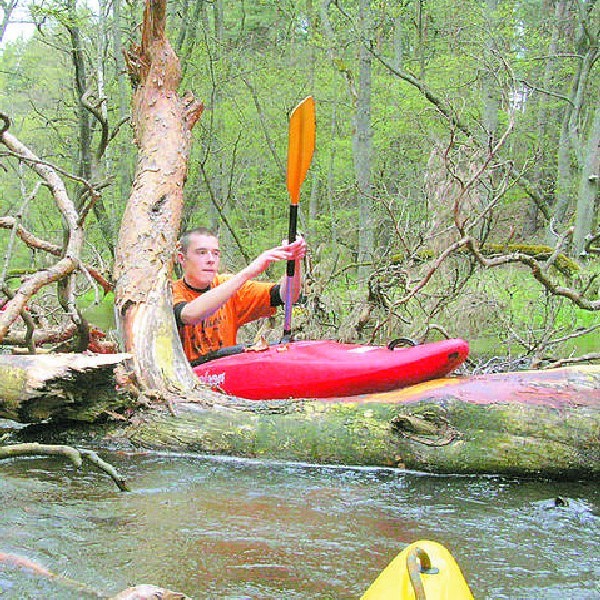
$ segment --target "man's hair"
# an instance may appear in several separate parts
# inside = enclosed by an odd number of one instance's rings
[[[182,233],[179,243],[182,254],[186,253],[189,247],[191,238],[194,235],[201,235],[213,237],[218,238],[218,237],[215,231],[207,227],[201,227],[203,226],[188,230]]]

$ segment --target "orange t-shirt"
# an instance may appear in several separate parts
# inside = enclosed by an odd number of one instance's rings
[[[271,305],[271,291],[275,284],[266,282],[251,281],[244,283],[241,288],[234,293],[231,298],[214,313],[206,319],[194,325],[179,325],[178,329],[184,351],[189,361],[193,361],[200,356],[224,347],[236,345],[237,341],[237,332],[239,327],[254,320],[271,316],[276,313],[276,306]],[[174,306],[194,300],[204,292],[190,287],[181,279],[174,282],[172,289]],[[213,288],[229,279],[231,275],[216,275],[210,287]]]

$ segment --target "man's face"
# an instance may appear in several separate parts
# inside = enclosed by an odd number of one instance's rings
[[[209,286],[216,275],[218,271],[220,256],[219,243],[216,237],[208,235],[195,234],[191,236],[189,247],[185,253],[178,252],[178,259],[184,270],[184,277],[187,283],[193,287],[201,289]]]

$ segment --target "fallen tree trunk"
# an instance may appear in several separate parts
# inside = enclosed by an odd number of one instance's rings
[[[205,404],[188,402],[176,405],[176,416],[162,408],[147,413],[133,424],[110,426],[111,445],[119,435],[141,448],[348,465],[390,466],[440,473],[492,473],[565,479],[598,479],[600,475],[600,366],[579,366],[543,371],[516,372],[437,380],[393,392],[327,400],[273,401],[246,401],[206,391]],[[115,390],[114,367],[128,355],[67,355],[0,356],[0,417],[31,423],[47,418],[92,421],[100,415],[110,414],[124,403]]]
[[[105,410],[113,410],[123,403],[123,399],[118,397],[115,378],[115,368],[130,356],[126,354],[37,354],[35,355],[0,355],[0,417],[26,423],[33,423],[48,419],[65,420],[69,419],[92,422]]]
[[[390,466],[439,473],[482,473],[566,479],[598,479],[600,475],[600,367],[591,366],[543,371],[500,374],[459,379],[437,380],[395,392],[329,401],[286,401],[254,402],[251,406],[206,408],[191,404],[179,404],[177,417],[157,414],[149,421],[127,427],[121,434],[143,448],[334,464]]]

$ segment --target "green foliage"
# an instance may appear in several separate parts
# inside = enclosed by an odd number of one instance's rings
[[[89,290],[78,298],[77,304],[83,315],[90,323],[104,331],[115,330],[114,300],[114,294],[111,292],[103,296],[102,293],[98,299],[93,290]]]
[[[200,3],[193,6],[182,1],[169,2],[168,34],[180,57],[184,75],[180,91],[191,90],[207,107],[195,130],[185,193],[185,225],[217,224],[227,247],[226,262],[234,268],[287,235],[287,196],[285,181],[288,114],[309,93],[317,100],[317,151],[302,193],[300,226],[308,232],[325,300],[333,306],[339,298],[338,323],[366,296],[366,281],[358,281],[355,266],[361,227],[355,158],[357,93],[360,89],[359,52],[362,42],[372,49],[370,114],[372,139],[370,220],[376,233],[373,255],[373,271],[392,256],[391,264],[414,257],[417,275],[450,242],[440,241],[453,226],[453,207],[459,180],[467,181],[487,158],[487,138],[482,117],[489,106],[486,84],[497,102],[498,136],[509,121],[515,91],[525,81],[536,90],[516,112],[513,131],[461,208],[461,217],[481,225],[475,232],[492,252],[491,240],[513,239],[511,250],[546,258],[552,250],[528,244],[543,238],[545,223],[532,224],[532,201],[519,185],[520,177],[552,207],[555,196],[558,136],[580,62],[575,14],[566,12],[563,27],[555,29],[554,17],[540,0],[501,2],[492,14],[485,3],[452,1],[371,3],[372,30],[362,30],[357,1],[330,4],[328,30],[318,3],[262,0],[251,3]],[[51,3],[37,9],[40,28],[31,39],[0,48],[0,109],[12,118],[10,131],[44,159],[70,174],[79,172],[79,119],[68,27],[76,23],[82,35],[89,86],[95,85],[100,55],[111,132],[130,103],[131,90],[118,76],[112,14],[107,15],[106,34],[98,51],[98,20],[83,6],[72,17],[59,4]],[[51,196],[44,188],[20,214],[24,193],[33,189],[37,176],[3,155],[0,161],[0,216],[21,214],[24,228],[59,245],[62,241],[62,223]],[[130,128],[124,126],[111,141],[98,169],[98,177],[108,181],[101,198],[116,232],[133,178],[135,155]],[[448,271],[432,280],[433,287],[401,316],[420,325],[441,318],[458,333],[459,309],[467,303],[458,284],[467,277],[464,256]],[[88,216],[86,261],[109,272],[113,258],[93,215]],[[125,4],[118,29],[125,47],[139,36],[142,3]],[[596,68],[581,95],[580,134],[586,136],[600,83]],[[9,268],[32,268],[50,262],[16,242]],[[529,314],[528,302],[499,298],[496,308]],[[494,327],[481,300],[482,328],[463,326],[474,335],[488,334]],[[579,276],[576,263],[561,254],[555,263],[563,273]],[[560,308],[557,326],[586,321],[579,311],[563,319]],[[434,296],[448,292],[457,295],[446,311]],[[578,184],[578,157],[573,152],[571,188]],[[65,177],[70,194],[75,197],[79,184]],[[8,235],[1,233],[0,250],[7,250]],[[479,319],[469,308],[462,321]],[[96,145],[100,131],[95,124],[92,143]],[[375,55],[393,65],[396,73],[386,67]],[[569,206],[563,228],[575,209]],[[392,295],[397,298],[407,290],[398,288]],[[538,301],[547,306],[552,301],[542,296]],[[422,89],[407,81],[415,77]]]

